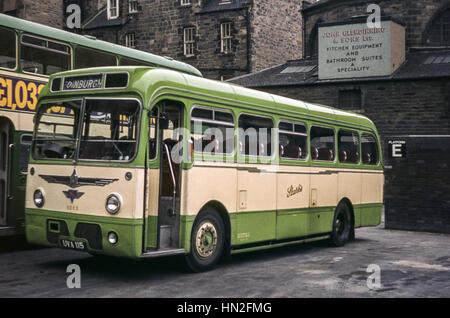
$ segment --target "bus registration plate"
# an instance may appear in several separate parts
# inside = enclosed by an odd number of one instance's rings
[[[85,250],[86,248],[86,246],[84,242],[78,241],[74,241],[63,239],[61,241],[61,246],[65,248],[79,250]]]

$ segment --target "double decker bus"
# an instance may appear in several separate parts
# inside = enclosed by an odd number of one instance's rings
[[[39,94],[47,82],[50,74],[67,70],[101,66],[136,65],[159,66],[191,74],[197,76],[201,76],[200,72],[192,66],[166,58],[98,40],[92,37],[83,36],[0,14],[0,173],[0,236],[23,232],[25,190],[27,165],[33,124],[33,118]]]
[[[356,228],[379,225],[381,219],[384,178],[380,143],[375,125],[365,116],[295,100],[161,68],[123,67],[71,71],[55,74],[40,94],[28,171],[26,206],[26,237],[29,242],[46,246],[60,247],[120,257],[142,258],[185,253],[188,265],[195,271],[212,269],[222,257],[235,253],[328,238],[334,246],[342,246],[354,237]],[[82,84],[92,79],[98,80],[99,86],[95,90]],[[58,115],[50,111],[56,104],[63,110]]]

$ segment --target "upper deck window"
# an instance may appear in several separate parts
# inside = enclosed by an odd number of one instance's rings
[[[71,47],[63,43],[55,42],[44,38],[23,34],[21,40],[21,67],[22,71],[31,73],[49,75],[59,72],[71,69]]]
[[[115,55],[108,53],[87,48],[82,46],[78,46],[75,50],[75,69],[84,68],[105,66],[117,66],[117,60]]]
[[[124,57],[123,56],[120,60],[120,65],[123,66],[145,66],[154,67],[155,65],[151,63],[133,59]]]
[[[206,108],[193,108],[191,115],[191,140],[193,141],[194,151],[199,152],[214,154],[221,153],[231,154],[234,150],[234,121],[233,114],[228,111],[217,110]]]
[[[16,35],[14,31],[6,28],[0,27],[0,37],[3,43],[7,45],[0,45],[0,67],[5,68],[12,69],[16,69]]]
[[[288,159],[306,159],[308,153],[307,146],[307,132],[306,127],[303,123],[299,123],[287,122],[283,121],[279,123],[279,143],[280,157]]]

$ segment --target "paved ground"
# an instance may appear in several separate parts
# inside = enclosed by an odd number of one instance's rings
[[[357,239],[342,248],[332,248],[323,243],[314,243],[237,255],[229,263],[223,264],[211,272],[196,274],[187,273],[181,257],[135,261],[112,259],[99,259],[83,253],[58,249],[39,249],[28,246],[19,239],[0,239],[0,297],[450,297],[450,235],[387,230],[381,227],[358,229],[356,233]],[[66,269],[69,264],[78,264],[81,269],[81,289],[69,289],[66,285]],[[377,289],[369,289],[366,282],[370,274],[365,271],[371,263],[380,266],[381,286]]]

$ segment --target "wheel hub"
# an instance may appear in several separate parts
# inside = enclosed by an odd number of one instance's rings
[[[206,258],[212,255],[216,249],[218,237],[216,227],[210,222],[204,222],[198,229],[196,235],[196,249],[199,256]]]

